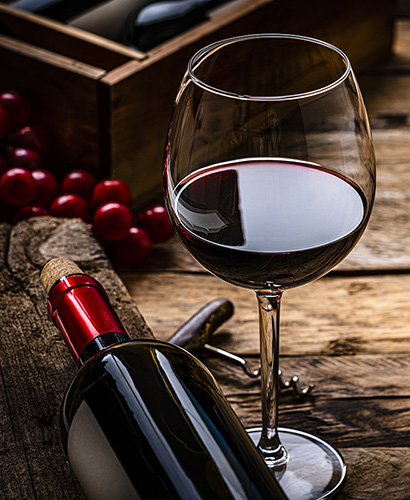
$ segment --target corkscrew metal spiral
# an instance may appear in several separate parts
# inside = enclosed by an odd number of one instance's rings
[[[220,325],[229,319],[233,314],[234,308],[232,303],[228,299],[220,298],[214,300],[207,304],[184,323],[167,341],[184,348],[194,353],[204,351],[218,356],[241,367],[246,375],[251,378],[258,378],[260,375],[260,366],[254,369],[249,366],[248,361],[237,355],[210,344],[207,342],[212,335]],[[302,387],[298,376],[295,375],[288,380],[284,380],[282,371],[279,369],[279,389],[283,392],[291,392],[300,397],[308,396],[313,390],[315,386],[312,384]]]

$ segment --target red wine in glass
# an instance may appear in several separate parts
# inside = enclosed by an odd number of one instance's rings
[[[366,205],[366,198],[359,187],[339,174],[318,165],[297,161],[267,158],[263,159],[248,159],[211,166],[197,171],[183,180],[177,187],[173,199],[172,213],[178,236],[189,251],[202,265],[219,277],[233,284],[254,289],[273,288],[282,290],[307,283],[325,274],[347,255],[359,239],[366,225],[368,211]]]

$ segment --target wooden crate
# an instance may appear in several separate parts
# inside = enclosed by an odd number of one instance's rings
[[[283,32],[309,35],[334,43],[347,53],[355,69],[359,71],[385,58],[391,51],[396,2],[389,0],[345,0],[341,2],[330,2],[326,0],[235,0],[211,12],[207,21],[146,53],[140,52],[84,31],[0,4],[0,90],[13,88],[25,91],[34,102],[34,119],[51,131],[52,147],[48,157],[48,167],[61,174],[69,169],[84,168],[96,173],[100,178],[110,176],[122,179],[131,186],[136,208],[145,205],[161,192],[161,175],[163,151],[168,124],[175,96],[189,58],[202,46],[217,40],[236,35],[259,32]]]

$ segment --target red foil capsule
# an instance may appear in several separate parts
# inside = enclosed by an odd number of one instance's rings
[[[49,293],[48,302],[48,308],[53,321],[62,333],[64,339],[75,361],[79,364],[81,355],[86,346],[91,342],[102,335],[109,333],[115,333],[130,338],[128,333],[110,303],[107,295],[103,288],[95,279],[83,274],[76,274],[63,277],[54,284]]]

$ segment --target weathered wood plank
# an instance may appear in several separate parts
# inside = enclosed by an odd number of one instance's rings
[[[342,399],[354,398],[358,399],[383,398],[410,398],[410,354],[394,355],[374,355],[336,356],[321,356],[281,357],[280,364],[285,380],[289,380],[292,376],[297,375],[302,386],[314,383],[315,389],[308,398],[319,402],[322,398]],[[237,393],[259,393],[260,378],[251,378],[244,372],[240,366],[228,361],[202,351],[198,356],[210,369],[217,379],[225,394],[229,397]],[[292,391],[281,392],[281,402],[285,404],[296,401],[303,402],[304,398],[296,396]],[[257,357],[246,357],[249,367],[256,368],[259,364]]]
[[[0,393],[2,408],[0,424],[2,431],[2,439],[0,445],[0,490],[4,492],[4,498],[50,498],[48,488],[54,489],[57,497],[64,498],[82,498],[82,494],[63,456],[59,441],[58,422],[57,416],[62,394],[74,372],[74,368],[65,355],[56,334],[47,324],[47,312],[39,300],[33,302],[33,292],[27,289],[27,279],[13,279],[13,272],[8,261],[9,229],[2,224],[1,251],[2,252],[0,302],[1,311],[0,362],[1,366]],[[53,384],[49,386],[45,381],[53,376]],[[39,314],[32,310],[39,308]]]
[[[294,403],[280,404],[279,411],[279,426],[298,429],[318,436],[339,448],[358,446],[360,447],[397,446],[410,447],[410,417],[409,398],[397,399],[361,399],[347,398],[345,399],[325,399]],[[259,394],[242,394],[238,393],[228,398],[246,428],[260,425]]]
[[[279,425],[286,427],[296,427],[302,430],[316,434],[340,447],[359,446],[369,447],[383,445],[390,446],[410,446],[409,421],[409,385],[406,381],[410,360],[409,356],[399,358],[378,356],[357,356],[336,358],[294,358],[289,364],[289,358],[282,359],[281,364],[286,378],[298,374],[302,384],[315,382],[316,388],[308,397],[300,398],[291,393],[281,393],[279,407]],[[260,395],[259,380],[251,379],[242,373],[240,367],[233,367],[221,361],[205,358],[205,362],[215,375],[228,399],[246,427],[258,425],[260,421]]]
[[[378,276],[323,278],[311,284],[285,292],[282,313],[281,355],[351,354],[364,353],[410,353],[410,292],[410,275],[382,275]],[[232,301],[235,307],[235,313],[232,319],[221,327],[217,342],[220,347],[242,354],[253,355],[258,353],[258,322],[256,301],[253,292],[230,285],[208,274],[180,274],[168,273],[146,274],[123,273],[122,277],[132,297],[158,338],[165,339],[189,316],[211,299],[225,297]]]
[[[60,442],[58,423],[58,415],[62,397],[70,380],[77,371],[73,361],[58,332],[52,323],[46,307],[46,298],[39,281],[40,270],[48,259],[59,256],[68,256],[77,262],[84,271],[93,274],[106,288],[116,309],[133,336],[152,336],[151,332],[100,248],[83,222],[74,220],[39,218],[24,222],[12,228],[6,224],[0,225],[0,340],[0,425],[2,438],[0,442],[0,491],[5,499],[82,499],[83,495],[67,463]]]
[[[344,458],[347,464],[347,478],[343,489],[337,497],[338,500],[377,500],[381,499],[398,500],[410,500],[410,495],[409,488],[407,479],[410,473],[410,448],[406,447],[400,448],[383,448],[363,449],[359,447],[355,448],[347,448],[342,450]]]

